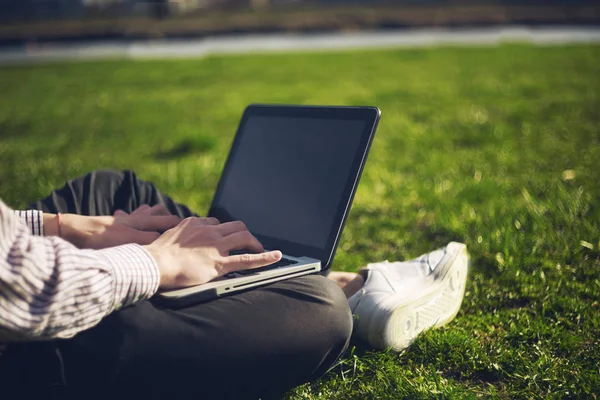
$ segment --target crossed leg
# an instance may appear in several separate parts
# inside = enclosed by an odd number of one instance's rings
[[[321,376],[337,359],[347,346],[352,330],[352,319],[344,292],[333,281],[319,275],[310,275],[288,280],[180,310],[161,309],[148,300],[109,315],[96,326],[70,339],[48,343],[60,357],[61,375],[71,396],[82,398],[98,397],[103,398],[130,397],[132,393],[138,398],[231,398],[240,399],[278,396],[293,387]],[[133,172],[96,171],[74,180],[31,206],[49,212],[76,213],[86,215],[112,215],[118,208],[129,213],[142,204],[163,204],[170,212],[183,218],[194,215],[189,209],[161,193],[151,184],[138,179]],[[16,376],[27,376],[36,355],[24,344],[19,366],[13,369]]]

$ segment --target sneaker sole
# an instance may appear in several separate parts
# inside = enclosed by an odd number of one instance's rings
[[[429,287],[427,292],[411,303],[406,303],[406,299],[398,296],[389,299],[382,305],[383,309],[391,310],[389,314],[381,313],[371,322],[376,329],[369,329],[374,335],[370,339],[370,343],[379,344],[379,348],[391,348],[395,351],[400,351],[408,347],[417,336],[425,330],[435,327],[440,327],[451,321],[457,314],[460,308],[464,294],[469,264],[469,257],[465,244],[452,242],[448,246],[449,250],[440,263],[442,269],[436,272],[436,282]]]

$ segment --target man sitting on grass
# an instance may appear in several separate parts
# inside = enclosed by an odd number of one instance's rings
[[[347,347],[351,333],[377,349],[404,350],[422,330],[443,325],[454,318],[462,301],[467,273],[468,256],[465,245],[453,242],[446,247],[406,262],[385,262],[370,264],[358,273],[331,272],[327,278],[317,274],[290,279],[183,309],[163,309],[148,300],[159,290],[202,284],[229,272],[268,265],[281,259],[280,251],[263,252],[262,246],[241,222],[219,223],[216,219],[196,217],[187,206],[180,205],[131,172],[97,171],[71,181],[25,211],[12,211],[0,201],[0,342],[7,345],[0,356],[0,384],[4,393],[17,393],[21,399],[36,394],[90,398],[265,398],[280,396],[293,387],[324,375]],[[252,249],[256,254],[228,255],[234,249]]]

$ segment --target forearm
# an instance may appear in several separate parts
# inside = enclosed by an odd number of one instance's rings
[[[14,212],[21,220],[24,225],[26,225],[31,234],[37,236],[59,236],[73,244],[75,237],[71,238],[67,236],[74,236],[75,233],[66,228],[65,233],[61,228],[64,223],[64,220],[72,217],[72,214],[62,214],[60,218],[57,214],[43,212],[39,210],[15,210]]]
[[[58,236],[81,249],[103,249],[131,243],[135,243],[144,245],[152,242],[158,238],[160,234],[174,227],[180,222],[180,218],[174,215],[170,215],[163,206],[157,205],[152,207],[143,205],[130,214],[122,212],[117,216],[87,216],[69,213],[61,214],[44,213],[36,210],[14,211],[32,235]]]
[[[79,248],[85,248],[84,242],[86,234],[84,231],[74,229],[71,225],[73,219],[80,218],[78,219],[87,218],[96,218],[94,217],[86,217],[69,213],[61,215],[43,212],[41,217],[43,229],[41,235],[46,236],[58,236]]]
[[[81,250],[57,237],[42,237],[32,236],[29,227],[23,224],[15,214],[0,201],[0,342],[4,342],[69,337],[96,324],[104,317],[116,309],[150,297],[157,290],[159,278],[155,262],[144,249],[136,245],[128,245],[100,251]]]

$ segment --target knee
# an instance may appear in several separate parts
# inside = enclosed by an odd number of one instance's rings
[[[89,173],[83,177],[85,184],[102,193],[118,193],[122,196],[126,195],[127,196],[139,186],[139,181],[134,171],[130,170],[122,170],[100,169],[89,172]]]
[[[322,276],[318,276],[320,285],[326,305],[325,307],[321,307],[320,311],[317,315],[318,319],[327,329],[327,334],[332,342],[343,344],[344,350],[348,343],[352,332],[352,315],[346,298],[340,287],[334,282]]]
[[[120,186],[127,181],[135,178],[135,174],[133,171],[125,170],[121,171],[106,169],[97,169],[99,170],[94,170],[76,178],[67,181],[67,186],[78,186],[98,188],[102,188],[114,186]]]
[[[309,309],[302,317],[306,318],[304,323],[311,326],[304,330],[305,334],[312,335],[312,339],[308,341],[313,347],[312,352],[320,358],[321,364],[314,370],[317,376],[326,372],[337,360],[348,346],[352,332],[352,315],[346,298],[343,292],[336,283],[320,275],[306,276],[310,290],[311,299]]]
[[[124,182],[135,180],[136,178],[135,172],[131,170],[123,170],[101,169],[97,169],[99,170],[94,170],[88,173],[84,176],[85,179],[92,181],[97,184],[105,184],[109,183],[114,184],[121,184]]]

